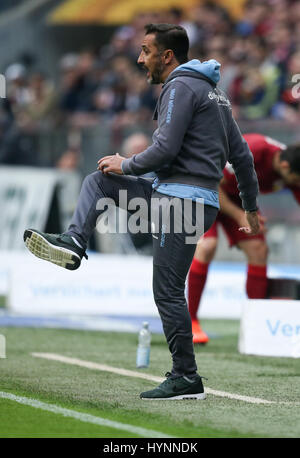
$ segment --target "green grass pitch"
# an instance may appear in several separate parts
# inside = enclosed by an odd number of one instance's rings
[[[212,389],[274,401],[274,404],[252,404],[233,399],[223,398],[208,394],[205,401],[141,401],[138,393],[156,386],[154,382],[32,357],[31,352],[49,352],[107,365],[136,371],[135,362],[137,339],[136,334],[109,332],[24,328],[0,328],[0,333],[6,337],[7,359],[0,359],[0,392],[7,392],[114,421],[159,432],[178,438],[199,438],[282,437],[299,438],[300,432],[300,359],[245,356],[237,352],[239,322],[228,320],[203,320],[204,330],[220,337],[211,339],[208,345],[196,347],[196,354],[199,373],[209,379],[204,384]],[[97,437],[102,438],[141,437],[134,433],[87,423],[58,414],[19,404],[11,400],[0,399],[0,437]],[[149,374],[163,377],[165,372],[170,370],[170,357],[163,335],[152,335],[150,368],[141,370]]]

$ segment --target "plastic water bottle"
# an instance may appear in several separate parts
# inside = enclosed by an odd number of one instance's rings
[[[149,328],[149,323],[147,322],[143,322],[143,326],[139,333],[138,340],[136,363],[137,368],[145,368],[149,366],[150,360],[150,352],[151,334]]]

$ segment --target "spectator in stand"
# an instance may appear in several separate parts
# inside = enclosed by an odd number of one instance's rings
[[[92,124],[96,124],[97,120],[95,113],[95,107],[93,102],[93,98],[99,83],[93,77],[93,71],[97,63],[94,53],[90,51],[84,51],[78,55],[74,54],[69,54],[62,57],[61,64],[61,85],[59,105],[67,120],[72,126],[83,127]]]
[[[55,113],[56,103],[56,97],[54,85],[51,81],[48,80],[42,72],[35,72],[29,77],[28,84],[29,99],[24,109],[28,117],[36,124],[36,129],[40,128],[43,129],[49,127],[53,127],[54,118],[53,117]]]
[[[79,151],[75,148],[70,147],[63,153],[57,162],[56,165],[57,168],[63,170],[75,170],[78,168],[80,160],[80,155]]]
[[[0,164],[31,166],[41,165],[41,161],[38,155],[38,149],[37,140],[34,123],[30,119],[24,112],[20,112],[15,115],[15,119],[3,136],[0,145]]]
[[[43,121],[48,113],[53,100],[53,93],[50,83],[48,87],[46,81],[40,74],[36,74],[29,77],[25,68],[22,64],[16,63],[8,67],[5,74],[8,83],[7,94],[7,99],[5,99],[4,111],[6,112],[6,129],[3,131],[0,146],[0,163],[10,165],[22,165],[29,166],[44,165],[38,153],[37,132],[41,129]]]
[[[150,138],[146,135],[142,133],[138,132],[139,133],[134,133],[127,137],[124,141],[122,147],[121,153],[123,157],[128,158],[132,157],[133,155],[138,154],[148,148],[148,147],[151,143]]]
[[[279,95],[279,83],[281,74],[277,66],[271,61],[266,53],[265,42],[262,38],[247,38],[243,43],[238,55],[239,64],[236,68],[236,73],[232,79],[231,84],[228,88],[228,92],[232,97],[233,103],[238,106],[240,118],[249,119],[259,119],[264,118],[270,115],[273,107],[277,102]]]
[[[7,98],[5,99],[5,103],[4,108],[9,119],[12,121],[14,120],[16,114],[29,102],[30,98],[28,86],[27,76],[27,72],[25,66],[19,63],[14,63],[7,68],[5,72],[5,76],[7,84]]]
[[[244,11],[244,15],[242,19],[237,23],[236,27],[236,31],[238,35],[246,37],[252,35],[258,35],[263,36],[267,31],[269,27],[268,21],[269,7],[268,2],[263,2],[256,0],[251,0],[246,3]]]

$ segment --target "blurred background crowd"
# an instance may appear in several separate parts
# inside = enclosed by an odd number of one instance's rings
[[[131,132],[145,132],[144,143],[153,129],[152,115],[161,86],[148,86],[144,73],[136,63],[144,33],[144,24],[151,22],[164,22],[180,24],[186,28],[190,41],[190,58],[205,60],[213,58],[221,63],[221,80],[219,85],[228,95],[232,103],[235,117],[240,121],[257,122],[269,119],[296,127],[300,120],[300,90],[296,88],[297,74],[300,82],[300,0],[249,0],[242,3],[241,15],[234,17],[230,8],[231,2],[225,7],[213,1],[203,2],[189,8],[171,7],[161,11],[155,10],[134,15],[131,22],[113,27],[107,39],[101,43],[93,42],[83,48],[71,49],[60,56],[50,75],[32,53],[27,52],[25,45],[22,55],[12,56],[2,70],[6,80],[6,98],[2,99],[0,115],[0,162],[7,164],[44,165],[75,169],[80,165],[84,132],[90,132],[92,137],[95,130],[109,132],[109,140],[105,144],[109,148],[122,149],[122,140]],[[53,147],[53,137],[64,131],[64,141]],[[54,150],[42,158],[38,154],[48,148]]]

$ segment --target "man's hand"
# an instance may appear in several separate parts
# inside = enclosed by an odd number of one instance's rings
[[[98,165],[97,169],[99,170],[106,175],[110,173],[120,174],[121,175],[123,174],[121,166],[122,162],[126,159],[122,157],[117,153],[116,155],[105,156],[98,161]]]
[[[239,230],[249,235],[254,235],[254,231],[255,229],[255,234],[260,233],[265,233],[267,229],[264,225],[267,219],[256,212],[252,213],[253,217],[250,216],[251,223],[249,220],[248,214],[242,209],[234,202],[230,198],[224,189],[220,185],[219,189],[219,193],[220,207],[221,212],[233,219],[237,224],[239,226]],[[258,217],[259,228],[258,233],[256,228],[252,227],[252,221],[255,225]],[[224,179],[220,182],[224,182]]]
[[[256,212],[245,212],[245,216],[248,224],[248,226],[241,227],[240,226],[239,231],[243,232],[249,235],[258,235],[256,234],[266,231],[263,227],[263,223],[265,222],[265,218],[264,218]],[[263,228],[264,230],[261,229]]]
[[[247,213],[241,210],[241,213],[236,221],[239,227],[239,230],[250,235],[255,235],[248,231],[248,229],[252,230],[248,227],[250,224],[248,219],[248,215],[252,215],[249,213]],[[265,233],[267,232],[267,228],[265,226],[267,219],[260,214],[255,212],[257,216],[259,224],[259,232],[257,233]]]

